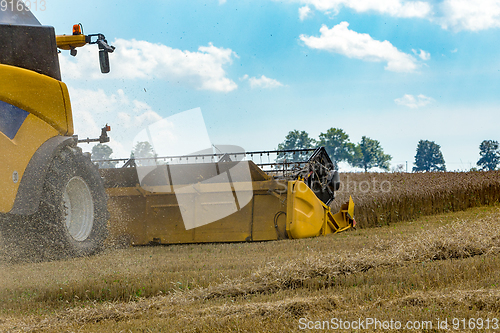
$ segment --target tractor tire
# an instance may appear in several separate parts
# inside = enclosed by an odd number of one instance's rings
[[[38,212],[30,216],[8,215],[3,217],[0,231],[5,244],[4,256],[13,261],[46,261],[86,256],[96,254],[102,250],[108,233],[107,226],[109,215],[107,208],[107,199],[102,180],[96,166],[92,164],[90,158],[83,155],[80,148],[74,147],[66,147],[59,151],[52,161],[44,182],[44,186]]]

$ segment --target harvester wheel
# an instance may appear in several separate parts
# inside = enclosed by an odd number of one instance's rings
[[[51,260],[92,255],[102,250],[107,236],[107,223],[109,216],[107,208],[107,199],[102,180],[97,169],[88,158],[82,154],[81,149],[74,147],[66,147],[59,152],[53,160],[46,176],[42,195],[38,212],[30,217],[10,216],[1,231],[5,241],[16,255],[12,258],[32,261]]]

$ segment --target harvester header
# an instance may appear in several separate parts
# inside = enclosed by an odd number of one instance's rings
[[[354,225],[354,204],[352,200],[342,206],[341,211],[333,215],[329,206],[339,187],[338,171],[322,146],[316,149],[203,154],[132,159],[99,160],[94,162],[101,164],[124,163],[122,168],[100,169],[109,198],[110,233],[118,239],[125,239],[134,245],[215,242],[258,241],[312,237],[345,231]],[[241,157],[261,156],[270,154],[278,156],[276,161],[260,164]],[[205,225],[199,222],[222,211],[230,213]],[[147,161],[152,161],[155,167],[149,167],[147,175],[139,177],[141,164],[150,165]],[[301,162],[285,158],[307,153],[309,157]],[[238,204],[237,198],[250,198],[245,202]],[[224,182],[228,179],[232,180],[229,186]],[[175,185],[171,179],[179,179]],[[245,177],[247,168],[249,177]],[[180,178],[175,175],[183,174]]]

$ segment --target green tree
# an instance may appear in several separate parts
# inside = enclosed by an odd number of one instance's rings
[[[96,161],[101,160],[107,160],[111,159],[111,156],[113,152],[112,148],[107,145],[99,143],[92,148],[91,158]],[[98,164],[99,168],[115,168],[117,163],[118,162],[109,161],[105,161],[107,162],[95,162]]]
[[[445,162],[441,151],[440,146],[433,141],[424,140],[420,140],[417,147],[417,152],[415,156],[415,165],[413,168],[413,172],[446,171]]]
[[[500,162],[500,154],[499,145],[498,141],[490,140],[484,140],[480,145],[479,150],[480,148],[480,153],[479,153],[481,157],[477,163],[477,165],[481,167],[481,170],[495,170],[497,166]]]
[[[137,142],[133,149],[131,153],[131,158],[136,158],[140,159],[145,158],[152,158],[156,157],[152,146],[148,141],[145,141],[141,142]],[[136,160],[135,162],[137,166],[142,166],[155,165],[156,163],[157,162],[151,159],[147,159],[145,160]]]
[[[329,128],[326,133],[321,133],[319,136],[319,140],[317,143],[318,146],[324,146],[327,152],[332,159],[337,162],[344,161],[351,163],[353,162],[355,155],[355,144],[351,143],[349,139],[349,135],[345,133],[342,129],[334,128]]]
[[[137,142],[132,151],[132,156],[136,158],[151,158],[155,156],[153,148],[151,144],[147,141],[142,141],[144,142]]]
[[[352,165],[363,168],[366,173],[370,168],[377,167],[387,170],[389,170],[389,161],[393,158],[389,155],[384,153],[379,141],[371,139],[363,135],[361,142],[356,146],[354,154],[353,161]]]
[[[285,138],[284,142],[279,144],[277,150],[284,150],[303,149],[314,148],[316,145],[316,140],[310,138],[308,133],[305,131],[294,130],[289,132]],[[303,153],[301,154],[295,153],[285,153],[280,155],[277,159],[279,161],[287,160],[302,161],[307,159],[307,154]]]

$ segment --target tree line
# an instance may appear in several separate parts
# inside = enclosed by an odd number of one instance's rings
[[[345,161],[354,167],[358,167],[363,168],[365,172],[374,167],[389,170],[389,163],[392,159],[391,155],[385,154],[379,142],[364,135],[359,143],[352,143],[347,133],[341,129],[337,128],[330,128],[324,133],[320,133],[318,139],[311,138],[306,131],[293,130],[287,134],[284,141],[278,145],[278,150],[286,150],[324,147],[332,159],[337,162]],[[417,145],[415,158],[413,172],[423,172],[446,171],[446,165],[440,146],[433,141],[425,140],[420,140]],[[480,145],[479,150],[480,158],[477,163],[480,170],[495,170],[500,163],[500,151],[498,142],[491,140],[484,140]]]
[[[277,150],[283,150],[300,149],[315,148],[323,146],[331,158],[337,162],[345,161],[353,166],[362,168],[366,171],[374,167],[378,167],[382,169],[389,170],[389,163],[392,158],[390,155],[384,153],[379,141],[363,136],[360,142],[356,144],[350,142],[349,135],[341,129],[331,128],[325,133],[320,134],[318,140],[311,138],[307,132],[295,130],[289,132],[286,136],[284,142],[280,143]]]

